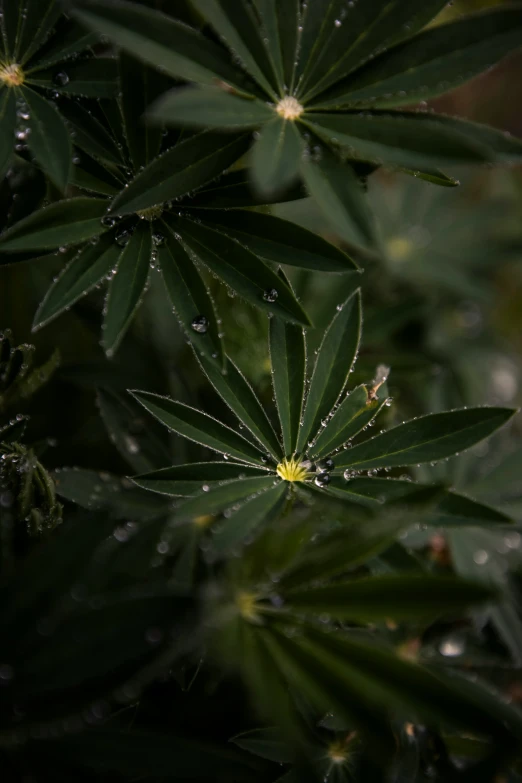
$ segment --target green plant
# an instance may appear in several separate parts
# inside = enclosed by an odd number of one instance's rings
[[[31,344],[15,346],[8,328],[0,336],[0,761],[5,781],[216,781],[225,783],[518,783],[521,779],[520,663],[522,659],[520,418],[514,416],[520,397],[520,175],[490,165],[521,161],[522,142],[499,130],[440,112],[442,95],[451,89],[452,114],[478,115],[457,89],[521,46],[522,8],[517,2],[461,18],[441,0],[136,0],[3,0],[0,4],[0,298],[1,319],[26,341],[32,330],[41,365],[33,370]],[[518,67],[515,55],[490,76],[512,90]],[[468,164],[489,164],[470,179]]]

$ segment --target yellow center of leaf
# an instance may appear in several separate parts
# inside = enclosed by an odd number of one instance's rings
[[[136,213],[139,217],[139,218],[144,220],[153,221],[160,218],[163,212],[163,205],[156,205],[142,210],[138,210]]]
[[[276,106],[276,111],[284,120],[295,120],[301,116],[304,111],[304,107],[300,104],[298,100],[292,96],[286,96],[279,101],[279,102]]]
[[[23,85],[25,77],[21,66],[15,63],[2,65],[0,67],[0,82],[1,82],[10,87]]]
[[[245,591],[242,591],[236,594],[235,603],[241,617],[249,622],[260,624],[262,621],[258,607],[259,594]]]
[[[304,481],[312,475],[308,469],[308,465],[294,458],[289,459],[285,458],[281,463],[279,463],[276,469],[277,474],[284,480],[291,482]]]

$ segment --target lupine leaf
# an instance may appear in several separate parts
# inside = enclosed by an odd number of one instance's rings
[[[64,468],[56,471],[53,475],[56,485],[56,491],[59,496],[90,510],[104,511],[116,519],[154,519],[167,513],[170,509],[170,502],[164,498],[160,498],[133,485],[125,479],[108,473],[78,468]]]
[[[310,437],[314,435],[321,422],[330,412],[346,384],[359,347],[361,327],[361,310],[360,293],[357,291],[349,297],[334,317],[325,334],[318,353],[306,401],[302,425],[300,429],[297,450],[302,452]]]
[[[317,235],[298,225],[275,216],[244,209],[216,209],[200,212],[206,224],[211,223],[239,241],[258,256],[273,262],[301,268],[340,273],[358,271],[357,265],[345,252]]]
[[[136,228],[120,256],[117,265],[116,273],[110,280],[107,302],[107,310],[103,326],[102,343],[107,355],[113,355],[122,339],[143,296],[150,269],[152,245],[151,233],[149,224],[140,223]]]
[[[503,525],[510,524],[512,520],[504,513],[465,496],[452,491],[446,491],[439,502],[429,513],[424,520],[425,524],[443,527],[451,527],[493,525]],[[361,476],[356,476],[347,481],[333,475],[327,491],[339,497],[343,496],[357,502],[386,502],[401,499],[407,504],[409,495],[414,494],[419,488],[419,484],[406,480],[377,477],[368,478]]]
[[[166,215],[165,244],[157,248],[159,263],[166,289],[177,317],[198,354],[203,354],[221,368],[223,362],[223,350],[214,306],[211,298],[197,268],[189,257],[181,243],[175,240],[170,230],[171,223]],[[207,319],[207,329],[203,332],[194,331],[193,322],[202,316]]]
[[[255,187],[262,193],[271,194],[281,192],[283,188],[291,184],[298,178],[300,164],[304,149],[304,144],[294,122],[276,116],[269,119],[262,128],[251,152],[251,171]]]
[[[306,358],[305,339],[303,329],[296,325],[287,323],[274,316],[270,321],[269,332],[269,341],[272,378],[276,404],[281,425],[285,456],[290,457],[296,450],[303,405],[306,371]]]
[[[260,476],[227,481],[214,486],[205,484],[206,489],[182,503],[178,508],[178,514],[183,518],[190,518],[198,515],[224,511],[235,504],[272,487],[276,481],[278,486],[283,485],[273,474],[266,476]]]
[[[308,318],[292,291],[275,272],[246,248],[224,234],[190,220],[179,218],[177,222],[178,230],[184,243],[197,258],[241,296],[255,305],[291,322],[305,325],[309,324]]]
[[[59,69],[64,61],[73,60],[73,56],[99,43],[99,36],[85,29],[82,25],[78,25],[74,20],[62,17],[52,35],[34,54],[28,66],[30,72],[56,64]]]
[[[332,453],[336,449],[346,443],[371,422],[378,414],[386,401],[370,400],[365,386],[359,386],[347,395],[321,431],[309,453],[315,457]]]
[[[72,259],[48,290],[36,313],[33,324],[33,330],[41,327],[69,308],[81,297],[90,291],[114,269],[122,249],[115,243],[113,235],[104,236],[94,245],[87,245],[76,255]]]
[[[76,101],[64,101],[60,106],[60,110],[75,134],[74,137],[75,145],[86,151],[89,155],[120,167],[123,161],[115,141],[104,126],[85,108]]]
[[[331,143],[334,138],[341,147],[347,147],[355,157],[388,165],[410,168],[438,167],[445,164],[491,162],[498,160],[519,160],[522,153],[522,143],[514,139],[508,139],[499,131],[461,120],[418,112],[370,112],[325,114],[317,113],[307,115],[307,124],[318,136]]]
[[[211,488],[231,479],[258,477],[266,477],[267,473],[266,469],[249,465],[230,462],[191,463],[186,465],[176,465],[136,476],[132,477],[132,481],[140,487],[162,494],[170,496],[188,497],[198,494],[201,490],[203,485],[207,485]]]
[[[216,210],[235,208],[243,208],[264,205],[273,200],[265,195],[261,195],[253,190],[250,175],[243,169],[227,171],[217,182],[210,183],[195,193],[186,204],[192,208],[206,208]],[[302,185],[298,184],[277,195],[277,203],[305,198],[307,194]]]
[[[105,232],[109,229],[100,222],[106,211],[106,200],[92,198],[79,197],[53,203],[23,219],[0,235],[0,254],[4,250],[20,251],[53,249],[71,244],[77,244],[93,238]]]
[[[390,619],[401,621],[417,621],[428,622],[447,615],[455,616],[474,604],[494,600],[497,592],[479,583],[451,576],[415,575],[380,575],[317,588],[308,587],[304,590],[295,590],[285,595],[285,609],[317,614],[328,614],[335,618],[361,622],[383,621]]]
[[[181,196],[215,178],[236,161],[248,149],[248,138],[244,135],[231,135],[206,133],[185,140],[152,161],[116,198],[111,206],[111,214],[127,214],[150,207]]]
[[[231,84],[241,89],[249,83],[240,70],[233,67],[227,54],[219,47],[191,28],[156,10],[120,0],[83,0],[75,4],[74,15],[84,24],[110,37],[113,42],[133,55],[177,78],[212,85],[216,78]]]
[[[345,452],[336,462],[336,469],[351,467],[357,470],[385,467],[402,466],[434,461],[451,456],[483,440],[504,424],[514,415],[515,411],[508,408],[478,407],[433,414],[422,416],[397,426],[362,443]]]
[[[284,740],[281,730],[276,727],[271,728],[253,729],[232,737],[230,741],[242,749],[261,757],[281,764],[286,763],[290,763],[293,759],[291,751],[288,745]]]
[[[33,85],[60,93],[64,95],[73,95],[96,98],[115,98],[118,91],[118,61],[114,58],[103,57],[94,59],[84,60],[68,63],[61,68],[52,68],[32,71],[27,78],[27,83]],[[67,77],[67,81],[59,79],[62,74]]]
[[[258,23],[249,6],[245,0],[193,0],[194,5],[207,20],[218,34],[241,59],[245,65],[245,70],[254,77],[259,85],[270,95],[274,95],[276,80],[272,65],[263,44]]]
[[[123,184],[121,180],[117,178],[116,172],[109,171],[106,165],[104,165],[82,149],[81,152],[75,151],[73,158],[74,165],[71,168],[69,176],[69,183],[84,190],[98,194],[113,197],[119,193]]]
[[[306,187],[321,211],[339,235],[349,242],[355,241],[364,247],[372,247],[375,243],[375,230],[373,218],[362,185],[350,165],[340,165],[339,160],[328,149],[322,149],[318,160],[311,156],[302,163],[301,170]]]
[[[63,191],[67,185],[71,160],[72,147],[70,136],[64,121],[56,107],[33,90],[23,89],[23,99],[27,105],[30,118],[27,122],[31,130],[28,140],[28,146],[35,159],[59,190]]]
[[[12,155],[17,121],[16,112],[16,98],[13,90],[9,89],[4,89],[0,94],[0,176],[2,178],[8,166]]]
[[[262,464],[260,451],[248,441],[231,429],[207,414],[182,403],[148,392],[136,391],[132,394],[149,412],[171,430],[187,438],[218,452],[225,453],[240,460],[256,464]]]
[[[522,22],[522,12],[520,8],[499,8],[471,16],[429,29],[378,56],[357,71],[319,96],[313,104],[323,107],[362,102],[381,107],[390,107],[432,98],[457,86],[483,71],[512,50],[521,46]]]
[[[319,4],[317,15],[313,20],[315,30],[310,31],[313,36],[313,46],[306,67],[305,77],[301,85],[301,91],[306,92],[308,98],[322,91],[356,69],[379,50],[387,49],[396,42],[417,32],[445,6],[445,0],[427,0],[420,5],[414,0],[390,0],[384,4],[379,0],[368,0],[362,4],[356,3],[352,6],[347,6],[340,0],[328,0]]]
[[[340,637],[310,629],[304,638],[297,641],[312,655],[317,655],[325,666],[339,675],[346,666],[345,678],[350,676],[360,682],[361,697],[374,703],[374,707],[395,709],[399,706],[412,710],[423,719],[429,721],[443,721],[447,724],[467,730],[500,738],[506,735],[506,729],[497,711],[491,711],[488,704],[482,702],[475,690],[474,699],[451,687],[449,678],[432,672],[416,664],[405,661],[389,651],[368,643],[346,637]],[[516,711],[510,709],[511,717],[516,719]],[[505,711],[505,704],[500,708]]]
[[[358,671],[345,661],[343,667],[336,665],[337,661],[323,655],[319,648],[308,649],[309,645],[302,640],[287,638],[284,633],[271,627],[263,638],[276,663],[294,689],[318,710],[322,712],[333,712],[346,720],[348,725],[357,727],[365,738],[372,741],[379,747],[382,759],[392,755],[395,749],[393,736],[381,704],[377,707],[369,702],[367,691],[369,684],[369,679],[360,675]]]
[[[257,531],[260,526],[268,523],[282,511],[287,492],[287,486],[281,481],[269,487],[245,502],[235,511],[222,522],[217,524],[213,530],[212,551],[214,555],[223,555],[229,552],[240,544],[246,539],[250,539]]]
[[[145,111],[150,104],[169,83],[164,77],[122,51],[119,58],[119,70],[122,95],[121,102],[127,145],[132,162],[136,171],[150,163],[160,151],[162,133],[161,128],[154,128],[145,123]]]
[[[99,389],[97,395],[97,401],[101,417],[113,443],[132,468],[137,471],[149,471],[169,460],[170,454],[165,442],[155,431],[161,425],[151,426],[150,422],[144,422],[143,409],[128,395],[121,395],[109,390]]]
[[[148,111],[147,115],[150,121],[167,125],[236,130],[254,128],[274,118],[274,111],[265,103],[254,98],[244,98],[215,87],[183,87],[172,90],[158,99]]]
[[[251,386],[234,363],[228,357],[223,372],[212,362],[207,359],[198,357],[201,366],[203,371],[218,393],[239,419],[257,439],[273,458],[279,461],[281,457],[281,448],[275,432],[263,408]]]

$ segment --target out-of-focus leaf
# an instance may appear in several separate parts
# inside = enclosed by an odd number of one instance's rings
[[[287,489],[285,482],[278,482],[274,484],[272,476],[272,485],[248,499],[236,510],[224,520],[216,525],[213,531],[212,546],[212,554],[224,556],[244,541],[249,539],[256,534],[259,527],[269,522],[282,511],[286,497]]]
[[[169,92],[157,100],[148,112],[148,117],[152,122],[178,126],[186,126],[197,128],[235,129],[236,130],[256,127],[272,118],[275,112],[259,100],[242,98],[215,87],[182,87]]]
[[[13,150],[14,141],[17,118],[16,115],[16,100],[13,90],[8,89],[4,89],[0,95],[0,177],[3,177],[9,163]]]

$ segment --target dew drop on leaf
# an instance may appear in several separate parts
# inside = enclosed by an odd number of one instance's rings
[[[192,329],[196,332],[202,334],[207,333],[209,326],[209,320],[203,315],[198,315],[192,320],[191,325]]]

